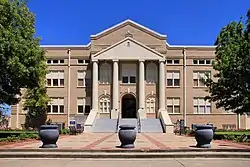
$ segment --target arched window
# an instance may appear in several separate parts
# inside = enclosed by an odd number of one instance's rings
[[[111,82],[111,68],[110,64],[106,63],[104,63],[100,65],[100,83],[105,84],[107,84]]]
[[[151,96],[147,98],[146,103],[146,112],[149,113],[155,113],[155,103],[156,101],[154,96]]]
[[[106,96],[105,96],[101,98],[100,101],[100,112],[103,113],[109,113],[110,111],[110,97]]]
[[[151,62],[152,63],[147,64],[146,69],[146,82],[149,83],[157,83],[158,77],[158,72],[156,64]]]

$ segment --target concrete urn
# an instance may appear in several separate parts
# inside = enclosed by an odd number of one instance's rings
[[[211,125],[196,125],[195,136],[195,140],[196,138],[197,143],[196,147],[205,148],[211,148],[211,144],[210,143],[212,140],[214,135],[213,128]]]
[[[118,135],[119,135],[119,139],[121,143],[121,148],[133,148],[135,147],[134,142],[135,142],[137,133],[135,129],[135,126],[129,125],[123,125],[119,126],[120,129]]]
[[[59,133],[58,126],[56,125],[44,125],[40,126],[39,134],[40,138],[43,143],[43,145],[39,148],[57,148],[57,144],[56,143],[59,137]]]

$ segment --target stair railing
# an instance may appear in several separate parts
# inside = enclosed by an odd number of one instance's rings
[[[120,119],[120,111],[118,111],[118,114],[116,126],[116,134],[118,131]]]
[[[137,123],[138,133],[141,133],[141,126],[140,113],[140,108],[137,113]]]

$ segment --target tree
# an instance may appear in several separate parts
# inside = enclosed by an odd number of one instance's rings
[[[27,2],[23,0],[0,0],[0,72],[0,104],[5,103],[12,105],[18,103],[20,98],[17,97],[22,96],[21,89],[24,89],[26,93],[24,97],[25,98],[24,109],[28,110],[26,117],[26,127],[38,127],[46,122],[46,110],[49,99],[46,93],[45,81],[47,70],[46,59],[44,50],[39,46],[40,38],[35,37],[35,17],[29,10],[27,6]]]
[[[0,0],[0,72],[0,104],[6,103],[10,105],[16,104],[18,101],[17,95],[21,96],[21,88],[29,88],[31,89],[39,86],[40,77],[44,74],[45,65],[44,65],[46,58],[45,58],[43,49],[40,47],[39,43],[40,39],[35,37],[35,19],[34,15],[30,12],[25,1],[19,0]]]
[[[25,126],[27,128],[31,127],[32,128],[38,128],[41,126],[39,125],[45,124],[45,123],[47,119],[47,107],[49,100],[49,98],[46,92],[45,80],[41,77],[40,83],[38,87],[32,89],[28,89],[24,97],[25,97],[24,110],[26,110],[28,111],[26,115]]]
[[[215,43],[216,47],[216,58],[213,63],[213,67],[216,71],[216,74],[214,76],[214,80],[210,78],[205,81],[205,83],[208,88],[210,95],[206,98],[216,103],[216,108],[223,108],[228,111],[232,111],[241,114],[250,111],[250,9],[247,14],[247,20],[245,25],[241,18],[239,22],[232,22],[223,28],[219,34]]]

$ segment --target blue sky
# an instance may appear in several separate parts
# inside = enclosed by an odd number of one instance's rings
[[[30,10],[36,14],[36,22],[37,36],[43,37],[42,38],[41,44],[67,44],[71,45],[86,44],[90,41],[90,35],[95,34],[109,27],[127,19],[130,19],[158,32],[167,35],[167,40],[169,44],[184,45],[213,45],[216,38],[221,28],[233,20],[239,20],[241,16],[245,16],[247,11],[250,7],[250,0],[121,0],[39,0],[30,0],[29,3]]]

